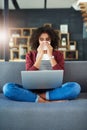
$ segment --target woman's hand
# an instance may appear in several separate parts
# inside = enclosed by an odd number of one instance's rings
[[[53,51],[53,47],[48,43],[47,45],[46,43],[47,49],[47,53],[50,59],[50,62],[52,66],[55,66],[57,63],[54,57],[52,59]]]
[[[38,48],[37,49],[37,53],[38,51],[37,55],[36,60],[34,64],[34,66],[38,68],[39,69],[41,62],[42,56],[43,58],[43,44],[40,44]]]
[[[37,57],[42,58],[43,56],[44,51],[43,50],[43,44],[40,44],[38,48],[37,49],[37,53],[38,51],[37,56]]]
[[[48,43],[46,43],[47,49],[47,53],[49,57],[52,57],[53,49],[53,47]]]

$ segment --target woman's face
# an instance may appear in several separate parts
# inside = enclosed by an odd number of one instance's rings
[[[42,33],[39,38],[39,44],[45,43],[49,43],[50,44],[51,43],[51,39],[47,33]]]

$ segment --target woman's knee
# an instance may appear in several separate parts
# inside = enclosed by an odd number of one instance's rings
[[[68,85],[70,85],[72,91],[71,92],[73,96],[73,98],[75,98],[79,95],[81,91],[81,87],[80,84],[79,84],[76,82],[72,82]]]
[[[10,96],[10,95],[12,92],[13,86],[14,88],[14,83],[6,83],[3,87],[3,92],[5,96]]]
[[[63,84],[62,88],[63,86],[68,92],[69,90],[70,98],[71,99],[77,98],[80,93],[81,89],[80,83],[79,85],[77,82],[68,82],[64,84]]]
[[[75,92],[77,96],[79,95],[81,91],[81,87],[80,84],[79,84],[75,82],[74,81]]]

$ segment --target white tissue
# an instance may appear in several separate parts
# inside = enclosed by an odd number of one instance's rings
[[[45,44],[43,47],[43,50],[47,50],[47,46]],[[46,42],[50,44],[49,40],[48,42],[46,41],[43,42],[46,43]]]

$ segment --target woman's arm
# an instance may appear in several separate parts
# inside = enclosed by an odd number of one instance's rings
[[[38,70],[38,68],[34,66],[34,63],[36,59],[36,52],[31,52],[30,50],[30,52],[26,54],[26,70]]]
[[[37,55],[36,60],[34,64],[35,67],[39,69],[40,67],[41,61],[44,53],[43,48],[43,44],[40,44],[38,48],[37,49],[37,53],[38,51]]]
[[[37,47],[37,52],[33,51],[30,51],[26,56],[26,70],[39,70],[40,64],[41,64],[41,60],[43,55],[43,45],[39,45],[38,49]],[[37,54],[37,58],[36,56]]]
[[[64,70],[64,58],[63,54],[59,51],[54,51],[53,56],[54,54],[54,58],[52,59],[51,60],[52,63],[56,62],[54,63],[57,63],[52,66],[53,71],[54,70]]]
[[[52,65],[53,70],[62,70],[63,69],[64,71],[64,58],[62,52],[61,52],[57,50],[53,50],[53,48],[50,44],[46,44],[47,48],[47,53],[50,59],[51,67]]]

